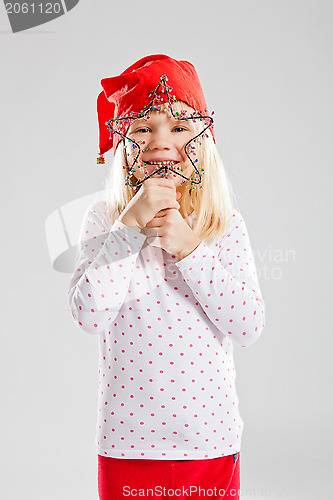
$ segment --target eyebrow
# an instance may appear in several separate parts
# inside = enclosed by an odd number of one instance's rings
[[[145,120],[141,118],[140,119],[136,119],[131,125],[131,127],[133,127],[137,125],[147,124],[146,123],[150,120]]]
[[[137,126],[149,126],[150,120],[151,119],[145,120],[143,118],[139,118],[135,120],[134,120],[132,124],[131,123],[130,128],[133,128]],[[187,120],[183,118],[184,119],[178,118],[174,118],[173,116],[168,118],[170,118],[170,119],[175,125],[193,123],[190,119]]]

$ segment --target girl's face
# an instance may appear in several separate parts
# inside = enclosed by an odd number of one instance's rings
[[[141,148],[141,153],[136,163],[134,175],[136,179],[140,181],[152,173],[159,170],[163,165],[162,161],[170,165],[176,171],[180,172],[187,177],[191,177],[195,173],[195,169],[186,155],[184,147],[189,140],[193,138],[195,134],[192,120],[185,121],[175,119],[171,114],[169,110],[160,112],[156,111],[152,112],[144,118],[135,120],[128,129],[127,136],[139,144]],[[138,151],[136,147],[134,149],[131,141],[125,141],[127,160],[129,167],[133,164]],[[191,182],[178,175],[168,170],[166,175],[173,180],[176,188],[186,182]],[[164,169],[158,175],[157,173],[152,177],[158,177],[165,174]],[[194,162],[196,156],[192,157]]]

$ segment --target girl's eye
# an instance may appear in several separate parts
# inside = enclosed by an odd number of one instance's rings
[[[186,131],[188,130],[184,128],[180,126],[181,127],[176,127],[175,126],[174,131],[182,131],[180,132],[185,131]]]
[[[140,133],[147,132],[150,130],[147,128],[141,128],[136,130],[135,129],[135,133]]]

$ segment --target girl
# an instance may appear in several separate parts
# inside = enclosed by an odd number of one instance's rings
[[[247,230],[242,216],[233,206],[233,192],[215,146],[213,119],[209,116],[199,78],[193,65],[185,61],[177,61],[165,55],[153,55],[141,59],[118,76],[104,79],[97,104],[100,130],[100,155],[97,163],[104,163],[103,153],[113,148],[115,155],[103,200],[93,202],[83,217],[76,267],[69,284],[69,302],[75,322],[86,332],[99,335],[99,374],[95,447],[98,453],[98,485],[100,500],[117,500],[125,497],[174,498],[239,498],[240,478],[240,450],[243,425],[238,409],[232,345],[246,347],[257,341],[264,327],[265,311]]]

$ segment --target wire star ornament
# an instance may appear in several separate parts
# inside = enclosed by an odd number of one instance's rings
[[[201,114],[198,110],[188,116],[186,110],[179,112],[175,111],[171,102],[177,102],[176,97],[169,94],[172,88],[167,85],[168,76],[161,74],[160,81],[154,91],[151,91],[148,97],[151,99],[148,105],[144,106],[144,110],[138,113],[132,111],[129,116],[120,118],[119,116],[110,120],[105,123],[110,132],[110,136],[115,133],[132,143],[133,149],[138,149],[132,165],[125,179],[125,185],[130,185],[134,190],[138,190],[141,185],[149,178],[164,171],[164,176],[169,171],[196,185],[202,183],[202,176],[199,171],[196,164],[198,159],[193,161],[189,153],[196,149],[194,144],[200,136],[208,137],[206,132],[208,128],[213,126],[214,121],[211,116]],[[139,158],[142,151],[139,143],[138,143],[123,133],[137,119],[145,118],[152,111],[161,111],[161,104],[165,104],[164,98],[158,95],[161,87],[161,93],[167,96],[168,107],[172,115],[175,119],[180,121],[197,120],[204,121],[204,127],[202,131],[196,135],[185,144],[185,152],[195,170],[195,177],[189,178],[173,168],[173,162],[163,162],[161,167],[134,184],[130,180],[131,175],[135,172],[139,162]],[[104,163],[104,159],[102,155],[97,160],[98,163]],[[144,161],[142,166],[146,165]]]

